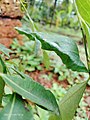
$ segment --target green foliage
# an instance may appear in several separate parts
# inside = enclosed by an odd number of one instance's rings
[[[66,66],[61,64],[62,65],[57,65],[61,63],[60,62],[58,62],[52,65],[54,68],[54,73],[57,74],[58,74],[58,80],[60,81],[67,80],[70,85],[73,85],[76,81],[76,83],[80,82],[81,79],[84,78],[85,74],[84,76],[84,73],[80,73],[79,71],[79,73],[74,71],[73,73],[73,71],[66,68]]]
[[[40,41],[42,46],[42,49],[46,50],[55,51],[61,58],[64,64],[66,64],[67,67],[75,71],[75,70],[81,72],[79,71],[86,72],[87,72],[87,70],[83,63],[82,63],[80,59],[78,50],[76,44],[71,40],[66,37],[63,37],[54,36],[42,33],[30,32],[30,30],[23,29],[21,28],[17,28],[18,31],[22,34],[28,35],[27,36],[28,38],[34,40],[36,39]],[[59,119],[64,120],[67,118],[69,120],[71,120],[73,117],[80,101],[82,97],[84,91],[86,87],[86,83],[88,82],[85,82],[75,86],[75,89],[73,86],[70,91],[71,92],[68,92],[66,96],[62,99],[61,103],[64,103],[59,105],[61,105],[60,108],[61,115],[60,117],[56,116],[55,119]],[[69,107],[71,104],[71,108],[72,112],[69,112],[71,111],[66,108],[70,108]],[[54,118],[55,117],[50,117],[50,119]],[[77,103],[73,104],[73,101]],[[64,98],[66,102],[62,102],[64,101]],[[60,37],[60,42],[59,40]],[[51,39],[50,41],[48,40]],[[53,38],[55,37],[55,39]]]
[[[43,51],[43,59],[44,65],[45,65],[48,70],[50,66],[50,59],[48,53],[45,51]]]
[[[1,56],[0,57],[0,72],[7,73],[7,69],[5,64]]]
[[[74,70],[72,71],[84,72],[88,72],[87,68],[85,66],[81,61],[79,55],[78,49],[74,41],[67,37],[59,36],[50,35],[43,33],[35,33],[29,32],[31,31],[27,29],[27,30],[23,28],[15,28],[22,34],[24,34],[29,38],[33,40],[37,39],[38,40],[41,42],[42,48],[42,49],[56,52],[57,55],[60,56],[60,57],[65,65],[67,66],[67,68]]]
[[[4,81],[0,75],[0,106],[2,106],[2,100],[4,92],[4,88],[5,84]],[[5,64],[4,61],[3,62],[1,55],[0,57],[0,72],[7,73],[7,70],[5,69],[7,69]],[[4,50],[3,51],[4,53]]]
[[[24,78],[24,79],[19,76],[15,75],[11,76],[12,75],[8,75],[0,74],[1,77],[2,75],[2,77],[7,84],[12,87],[13,90],[14,88],[14,92],[15,91],[19,94],[28,99],[32,101],[38,105],[43,107],[47,109],[56,113],[57,114],[59,114],[58,106],[53,95],[52,94],[49,90],[45,90],[45,88],[39,84],[33,81],[32,79],[25,75]]]
[[[87,43],[89,44],[87,44],[89,52],[90,54],[90,39],[89,41],[90,37],[90,30],[88,29],[90,29],[88,25],[84,22],[83,23],[83,20],[81,24],[84,31],[85,34],[86,32]]]
[[[49,115],[48,111],[44,111],[46,110],[40,108],[40,107],[35,108],[37,109],[38,115],[35,114],[34,116],[35,120],[48,120],[49,116]]]
[[[90,12],[90,7],[89,3],[90,1],[88,0],[85,2],[85,0],[76,0],[76,4],[77,8],[78,16],[81,22],[81,25],[83,29],[85,35],[86,35],[88,45],[87,43],[87,45],[89,50],[89,55],[90,53],[90,39],[89,41],[90,37],[90,20],[89,16]],[[85,9],[82,9],[83,8]]]
[[[0,86],[1,84],[0,91],[0,105],[2,105],[2,99],[4,91],[5,86],[3,85],[7,84],[10,88],[13,93],[11,96],[11,99],[7,100],[6,104],[7,104],[0,112],[0,119],[3,120],[5,119],[12,120],[16,119],[21,120],[32,120],[34,119],[32,109],[28,103],[26,105],[26,101],[29,100],[33,102],[34,102],[35,107],[37,105],[42,108],[49,111],[53,112],[53,115],[48,115],[49,119],[50,120],[71,120],[74,118],[75,112],[77,108],[85,90],[88,80],[89,82],[90,76],[90,65],[89,54],[87,49],[87,45],[89,49],[89,40],[86,40],[90,38],[89,28],[90,28],[89,23],[90,25],[89,11],[90,7],[88,3],[89,3],[89,0],[86,2],[83,0],[76,0],[75,3],[80,22],[83,27],[84,33],[82,30],[84,41],[85,50],[88,66],[87,64],[88,68],[86,68],[82,61],[80,59],[79,52],[75,42],[67,37],[51,35],[49,35],[45,33],[41,33],[34,31],[35,27],[31,18],[30,18],[28,13],[27,12],[28,18],[29,18],[32,25],[32,32],[30,29],[26,28],[16,28],[21,34],[25,34],[30,40],[35,41],[31,49],[29,43],[25,44],[26,45],[20,48],[17,48],[19,54],[17,55],[20,55],[22,50],[24,55],[27,54],[27,58],[25,55],[21,60],[20,62],[24,61],[22,60],[28,61],[29,66],[30,65],[37,66],[37,63],[32,62],[29,60],[33,57],[29,57],[30,53],[34,50],[36,56],[40,46],[39,41],[41,44],[42,49],[50,51],[54,51],[62,60],[65,65],[70,69],[74,71],[82,72],[86,72],[89,73],[89,79],[85,81],[78,84],[74,85],[73,86],[62,99],[59,103],[59,107],[54,96],[50,91],[45,89],[43,86],[38,83],[34,81],[28,76],[18,70],[14,62],[14,65],[10,66],[8,66],[12,64],[5,64],[4,60],[0,56],[0,68],[1,66],[0,73]],[[11,51],[0,44],[0,51],[2,52],[9,57],[9,54]],[[44,61],[47,68],[49,66],[47,63],[49,60],[48,56],[45,51],[44,54]],[[40,113],[40,117],[38,114],[38,112],[36,113],[41,119],[47,114],[45,111],[45,113],[41,110],[42,116]],[[72,10],[72,7],[70,6],[68,10],[69,16]],[[68,0],[61,3],[65,5],[66,6],[69,2]],[[64,90],[62,95],[63,95],[65,91]],[[26,12],[28,11],[25,8]],[[45,61],[46,58],[47,61]],[[38,8],[41,9],[43,8]]]
[[[60,86],[55,83],[54,82],[52,89],[53,94],[54,94],[56,99],[59,101],[62,99],[67,92],[67,89],[62,87],[63,86]]]
[[[2,99],[4,91],[4,86],[5,84],[2,78],[0,76],[0,107],[2,104]]]
[[[45,24],[49,24],[56,25],[57,27],[61,26],[63,27],[67,27],[77,29],[79,28],[78,20],[76,16],[75,11],[73,4],[70,0],[68,2],[65,0],[64,0],[61,2],[57,0],[57,4],[55,10],[54,9],[54,4],[53,0],[49,0],[37,1],[33,0],[27,1],[29,0],[25,1],[27,0],[21,0],[23,4],[22,6],[22,10],[27,11],[23,8],[25,7],[27,9],[28,13],[35,22],[38,22],[44,25]],[[53,15],[53,19],[52,21],[52,17]]]
[[[3,68],[1,70],[0,74],[0,78],[1,88],[0,86],[1,92],[0,90],[1,94],[0,99],[0,104],[2,103],[2,99],[4,90],[4,86],[3,84],[5,80],[5,83],[9,85],[14,91],[23,97],[25,97],[25,98],[30,100],[35,103],[42,108],[46,109],[53,112],[58,115],[59,115],[59,109],[56,101],[55,98],[52,93],[48,90],[47,90],[42,86],[38,83],[37,83],[34,81],[29,77],[28,76],[21,73],[17,70],[15,69],[11,66],[12,67],[9,67],[7,74],[4,74]],[[21,120],[22,119],[26,119],[27,117],[27,120],[29,119],[33,119],[33,117],[32,116],[28,117],[26,116],[31,114],[31,111],[29,114],[28,110],[26,110],[27,114],[26,112],[25,114],[25,108],[23,108],[23,106],[21,110],[21,106],[23,105],[25,107],[22,103],[20,100],[18,101],[17,102],[18,98],[17,98],[14,96],[8,104],[7,102],[7,106],[2,109],[1,114],[0,112],[2,120],[5,119],[10,119],[10,120],[15,118],[16,120],[16,117]],[[19,112],[24,114],[24,116],[18,116],[17,117],[17,112],[19,113]],[[2,68],[4,64],[4,63],[1,57],[1,62]],[[12,71],[10,69],[14,70],[15,72],[10,72]],[[16,116],[13,117],[13,114],[16,114]],[[19,75],[15,75],[15,73],[16,72]],[[18,103],[19,105],[19,107],[20,109],[18,109]],[[5,117],[5,114],[9,114],[7,115]],[[5,67],[4,69],[6,69],[6,66],[3,67]],[[19,101],[21,103],[20,105],[19,103]],[[10,109],[10,111],[6,111],[8,110]],[[5,53],[4,49],[3,52]],[[26,109],[29,109],[27,107]],[[8,54],[9,56],[9,51]],[[16,113],[12,113],[15,112],[16,112]],[[6,51],[6,48],[5,49]],[[16,110],[17,108],[17,111]]]
[[[82,19],[88,23],[86,24],[90,24],[90,15],[89,17],[90,11],[90,4],[89,6],[90,1],[88,0],[75,0],[77,7],[78,11],[82,18],[80,19],[82,22]]]
[[[55,40],[52,36],[40,33],[33,32],[29,30],[23,29],[18,29],[18,30],[21,34],[25,34],[29,39],[35,40],[39,40],[41,42],[42,48],[42,49],[51,51],[55,51],[61,58],[63,62],[68,68],[73,70],[75,71],[88,72],[90,70],[90,66],[88,64],[88,71],[87,69],[83,63],[82,63],[80,59],[78,50],[76,45],[73,41],[66,38],[60,38],[60,42],[59,39],[56,35]],[[65,120],[67,118],[69,120],[73,119],[73,117],[80,101],[82,97],[84,91],[86,87],[87,81],[76,85],[69,90],[69,91],[65,96],[60,103],[60,108],[61,116],[52,116],[48,119]],[[80,17],[80,21],[81,21],[86,25],[85,21],[82,18],[84,17]],[[86,45],[85,46],[85,48],[87,60],[88,60],[87,52]],[[84,26],[85,31],[84,32],[88,31],[90,29],[86,30]],[[80,13],[80,11],[78,12],[82,15],[80,16],[83,16],[82,13]],[[87,35],[86,33],[87,37],[88,38],[89,38],[89,34]],[[49,39],[52,39],[52,41],[49,41]],[[71,107],[71,108],[69,111],[68,108]],[[79,0],[78,3],[76,0],[76,4],[78,4]],[[78,6],[79,8],[83,6]],[[89,42],[87,42],[88,44],[89,47]],[[86,21],[87,23],[87,20],[85,17]],[[83,35],[84,39],[85,41],[85,38]],[[69,11],[70,13],[70,8]],[[82,5],[81,3],[80,5]],[[85,44],[87,43],[83,43]],[[71,109],[71,113],[70,111]]]
[[[12,63],[10,62],[12,61],[15,67],[16,65],[17,67],[20,71],[28,71],[28,72],[36,70],[36,69],[41,70],[42,70],[42,67],[39,65],[42,63],[42,59],[43,59],[41,55],[43,54],[38,54],[42,52],[38,49],[37,51],[35,44],[35,42],[31,41],[24,41],[24,45],[19,45],[18,41],[16,40],[14,40],[12,46],[11,44],[11,48],[15,51],[16,54],[14,54],[16,55],[12,54],[12,60],[8,60],[8,63]],[[16,62],[17,60],[17,64]]]
[[[72,87],[67,93],[64,97],[59,103],[60,111],[61,115],[59,116],[61,117],[55,116],[55,120],[65,120],[67,117],[67,120],[72,120],[76,110],[81,99],[84,91],[85,91],[86,86],[87,82],[83,82],[83,83],[78,84]],[[52,120],[53,117],[51,115],[50,120]]]
[[[15,119],[22,120],[34,120],[33,115],[32,108],[31,107],[26,105],[26,109],[25,107],[24,103],[25,104],[21,97],[19,95],[15,94],[14,93],[11,97],[10,101],[9,101],[2,111],[0,111],[0,119],[3,120],[17,120]]]
[[[9,53],[12,52],[11,50],[6,48],[4,45],[0,44],[0,51],[2,52],[9,57]]]
[[[59,104],[60,108],[60,109],[62,120],[66,120],[64,119],[67,118],[67,120],[71,120],[73,117],[77,108],[80,101],[82,97],[84,90],[85,92],[86,84],[88,82],[85,82],[78,84],[71,88],[66,95],[62,100],[62,102],[61,100]]]

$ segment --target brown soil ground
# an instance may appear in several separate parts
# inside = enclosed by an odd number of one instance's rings
[[[14,38],[17,38],[21,44],[22,40],[22,36],[16,31],[14,27],[18,26],[19,27],[22,25],[20,21],[16,19],[5,18],[1,19],[3,18],[0,18],[0,43],[6,45],[4,46],[9,47],[11,44]]]

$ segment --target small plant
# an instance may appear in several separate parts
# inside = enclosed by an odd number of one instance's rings
[[[12,61],[16,64],[15,62],[17,59],[17,66],[19,70],[24,72],[25,71],[32,72],[30,71],[35,71],[35,69],[40,70],[42,70],[42,67],[39,65],[41,64],[43,59],[41,55],[43,54],[38,50],[38,52],[40,53],[36,54],[35,49],[35,43],[32,41],[26,41],[22,44],[24,45],[19,45],[18,40],[17,42],[16,38],[11,46],[12,50],[16,51],[14,52],[15,53],[11,55],[11,59],[7,62],[11,63],[9,62]],[[41,53],[40,55],[38,54]]]

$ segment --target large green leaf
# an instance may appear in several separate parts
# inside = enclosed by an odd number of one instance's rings
[[[72,120],[74,116],[76,110],[82,97],[86,87],[87,81],[83,82],[72,87],[67,93],[64,97],[59,103],[60,110],[61,116],[59,117],[55,115],[51,116],[50,115],[50,119],[48,120],[53,120],[51,119],[53,116],[55,120]]]
[[[42,45],[42,49],[51,51],[55,51],[58,56],[60,56],[63,62],[67,67],[68,68],[74,70],[72,71],[84,72],[88,72],[88,71],[85,66],[80,59],[79,54],[78,48],[77,47],[74,41],[67,37],[58,35],[51,34],[41,33],[33,33],[29,31],[31,30],[27,29],[21,28],[15,28],[22,34],[24,34],[29,38],[33,40],[37,40],[36,39],[40,41]]]
[[[5,45],[0,44],[0,51],[2,52],[9,57],[9,53],[12,52],[12,51],[4,46]]]
[[[54,96],[49,90],[45,90],[45,88],[38,83],[34,81],[29,77],[25,75],[25,78],[21,78],[20,76],[16,75],[12,76],[3,74],[1,72],[0,76],[2,76],[2,77],[6,83],[14,89],[17,93],[21,95],[27,99],[28,99],[37,104],[40,106],[41,106],[47,109],[56,113],[57,114],[59,114],[59,111],[57,103]]]
[[[4,107],[0,113],[0,120],[34,120],[32,110],[30,106],[26,106],[28,107],[26,109],[24,103],[22,99],[19,95],[13,94],[15,95],[12,95],[11,99],[8,104]]]
[[[84,20],[89,24],[90,24],[90,0],[75,0],[77,7],[79,13]]]

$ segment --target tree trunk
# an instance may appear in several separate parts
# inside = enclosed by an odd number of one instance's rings
[[[52,15],[50,27],[52,26],[52,24],[54,17],[56,7],[57,1],[58,0],[55,0],[53,10],[53,14]]]

